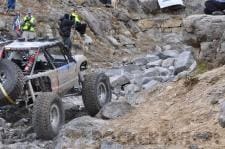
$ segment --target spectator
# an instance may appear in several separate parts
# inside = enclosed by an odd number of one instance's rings
[[[221,15],[225,14],[224,13],[225,7],[225,0],[208,0],[205,2],[205,6],[206,8],[204,10],[205,14]]]
[[[70,60],[74,61],[72,57],[72,56],[71,52],[72,44],[70,37],[71,33],[71,30],[74,24],[74,21],[70,20],[70,16],[69,14],[65,14],[63,18],[60,19],[59,26],[59,33],[62,38],[64,44],[66,49],[67,55]]]
[[[12,11],[14,12],[15,11],[16,1],[17,0],[8,0],[7,3],[7,12]]]
[[[36,19],[32,16],[32,10],[30,9],[28,9],[27,15],[23,18],[22,29],[23,32],[22,37],[26,39],[26,40],[29,39],[34,39],[36,37],[35,30]]]
[[[17,37],[21,37],[22,32],[21,31],[21,18],[19,10],[18,13],[17,11],[13,21],[13,29],[17,35]]]

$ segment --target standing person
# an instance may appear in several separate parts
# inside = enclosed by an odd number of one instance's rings
[[[22,32],[21,31],[21,21],[20,12],[18,12],[20,11],[16,12],[16,16],[14,17],[13,24],[13,29],[17,35],[17,37],[21,37]]]
[[[36,37],[35,30],[35,25],[36,27],[35,23],[36,23],[35,17],[32,16],[32,11],[29,7],[27,14],[23,19],[22,28],[23,33],[22,36],[24,38],[27,40],[28,39],[32,39]]]
[[[74,20],[75,28],[80,34],[82,36],[85,34],[86,30],[87,23],[86,25],[86,23],[82,23],[82,18],[75,9],[74,9],[70,16],[70,18],[73,22]]]
[[[74,21],[70,20],[70,16],[69,14],[65,14],[63,18],[60,19],[59,26],[59,30],[60,36],[61,36],[66,49],[67,54],[69,59],[71,60],[71,59],[73,60],[71,52],[72,45],[71,38],[70,40],[72,26],[74,25]]]
[[[12,11],[14,12],[16,4],[16,0],[7,0],[7,12]]]
[[[221,15],[225,14],[224,13],[225,7],[225,0],[208,0],[205,2],[205,6],[206,8],[204,10],[205,14]]]

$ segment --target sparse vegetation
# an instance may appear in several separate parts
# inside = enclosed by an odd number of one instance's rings
[[[208,71],[209,69],[208,68],[208,64],[205,62],[198,62],[197,67],[194,73],[196,75],[204,73]]]

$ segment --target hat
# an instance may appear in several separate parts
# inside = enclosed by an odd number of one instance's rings
[[[30,8],[28,8],[27,13],[30,14],[32,13],[32,9]]]

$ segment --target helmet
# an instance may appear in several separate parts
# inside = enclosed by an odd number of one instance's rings
[[[32,9],[30,8],[28,8],[27,13],[30,14],[32,13]]]

